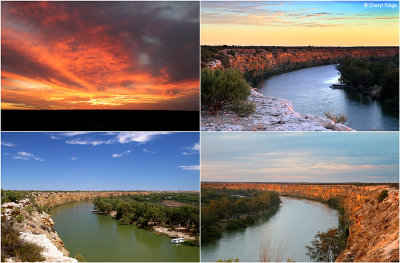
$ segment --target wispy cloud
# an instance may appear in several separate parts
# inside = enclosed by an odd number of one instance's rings
[[[172,134],[169,132],[122,132],[117,135],[118,142],[123,143],[136,142],[141,143],[145,143],[154,139],[161,135],[163,135]]]
[[[192,171],[199,171],[200,169],[200,165],[192,165],[188,166],[177,166],[183,170]]]
[[[77,132],[72,132],[68,133],[51,134],[50,139],[65,139],[65,143],[69,144],[82,145],[88,145],[95,146],[107,144],[116,144],[120,143],[122,144],[134,142],[141,144],[144,144],[150,141],[157,139],[159,136],[164,135],[173,134],[170,132],[116,132],[103,133]],[[102,137],[96,137],[96,135],[100,135]]]
[[[9,142],[5,142],[3,141],[2,140],[1,145],[9,147],[16,147],[16,144]]]
[[[199,153],[200,149],[200,144],[198,142],[193,145],[194,146],[186,147],[183,149],[186,151],[182,152],[182,155],[190,155],[194,154]]]
[[[127,151],[120,153],[115,153],[111,156],[114,158],[118,158],[128,154],[132,151],[128,150]]]
[[[76,160],[76,157],[74,155],[71,159],[72,161]]]
[[[143,152],[154,154],[155,152],[156,151],[151,151],[145,148],[144,150],[143,148]]]
[[[38,157],[31,153],[22,151],[23,152],[18,152],[17,155],[13,156],[14,159],[21,160],[32,160],[41,161],[45,161],[45,160]]]
[[[98,140],[86,140],[77,138],[77,139],[70,140],[64,141],[68,144],[88,145],[96,146],[98,145],[111,143],[110,141]]]

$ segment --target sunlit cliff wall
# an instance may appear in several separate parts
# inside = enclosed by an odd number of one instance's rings
[[[338,185],[278,184],[256,183],[214,183],[209,182],[202,183],[202,187],[222,188],[222,187],[238,189],[245,188],[275,191],[283,195],[287,195],[324,201],[334,197],[341,197],[343,200],[345,212],[351,222],[346,250],[342,252],[336,261],[388,262],[399,261],[399,190],[384,185],[372,186]],[[388,190],[389,197],[379,203],[376,199],[383,190]]]
[[[46,206],[50,208],[65,204],[81,201],[93,199],[97,197],[104,197],[115,196],[128,195],[147,194],[147,192],[133,192],[123,191],[119,192],[115,191],[103,192],[94,192],[78,191],[76,192],[38,192],[34,193],[36,197],[36,202],[41,206]]]
[[[359,58],[375,56],[377,57],[394,56],[399,54],[398,48],[384,47],[370,47],[348,48],[340,47],[318,48],[281,48],[259,49],[242,49],[238,48],[232,49],[225,49],[220,52],[229,57],[230,67],[237,69],[242,73],[251,72],[255,78],[259,78],[270,75],[302,68],[313,66],[338,63],[342,58],[349,57]],[[215,62],[215,64],[221,65]]]

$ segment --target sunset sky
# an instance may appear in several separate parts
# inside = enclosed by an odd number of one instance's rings
[[[360,1],[354,2],[346,1],[301,1],[283,2],[271,1],[267,2],[233,1],[217,2],[205,1],[201,2],[201,45],[263,45],[270,46],[274,45],[295,46],[399,46],[399,1]]]
[[[199,90],[199,2],[1,2],[2,22],[1,45],[2,57],[1,61],[2,69],[2,109],[155,109],[178,110],[198,110]]]
[[[3,132],[1,150],[1,184],[3,189],[26,190],[182,190],[199,190],[199,133],[193,132],[172,133],[168,132],[92,132],[54,132],[50,133],[36,132]]]
[[[336,133],[316,132],[283,132],[276,133],[252,132],[248,133],[244,132],[226,133],[218,132],[201,133],[201,181],[253,182],[399,182],[399,140],[397,132],[364,132],[348,133],[340,132]]]

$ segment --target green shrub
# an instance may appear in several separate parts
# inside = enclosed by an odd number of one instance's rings
[[[383,190],[379,195],[377,199],[379,201],[377,202],[382,202],[384,199],[388,197],[388,192],[387,190]]]
[[[1,258],[3,262],[7,258],[16,257],[16,261],[27,262],[33,262],[44,261],[45,259],[41,254],[42,248],[36,245],[37,244],[28,243],[24,241],[19,238],[19,233],[8,224],[3,222],[1,225]]]
[[[236,113],[241,117],[245,117],[250,115],[254,113],[256,109],[256,105],[254,102],[248,101],[240,101],[232,106],[232,110]]]
[[[22,223],[24,220],[24,216],[21,214],[17,216],[16,219],[18,223]]]
[[[215,115],[219,110],[228,105],[236,104],[241,101],[246,99],[250,94],[250,90],[249,86],[245,80],[239,72],[233,69],[222,70],[218,69],[217,70],[203,69],[201,73],[201,99],[203,104],[211,108]]]
[[[32,205],[28,205],[26,208],[26,211],[31,215],[34,209]]]
[[[84,258],[82,254],[79,253],[74,257],[77,261],[78,259],[78,262],[87,262],[85,258]]]

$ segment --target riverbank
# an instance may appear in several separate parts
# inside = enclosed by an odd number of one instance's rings
[[[196,240],[196,236],[191,233],[192,232],[187,231],[185,227],[177,227],[173,230],[170,229],[162,226],[154,226],[152,229],[155,233],[171,237],[171,238],[180,237],[178,238],[183,238],[186,240],[194,241]]]
[[[229,110],[221,110],[217,115],[213,115],[210,111],[204,110],[201,111],[201,130],[204,131],[352,131],[354,130],[340,123],[335,124],[332,120],[309,114],[302,115],[294,111],[292,102],[285,99],[270,97],[265,96],[254,89],[251,89],[251,93],[247,100],[255,103],[256,109],[254,113],[246,117],[240,117],[235,113]]]

